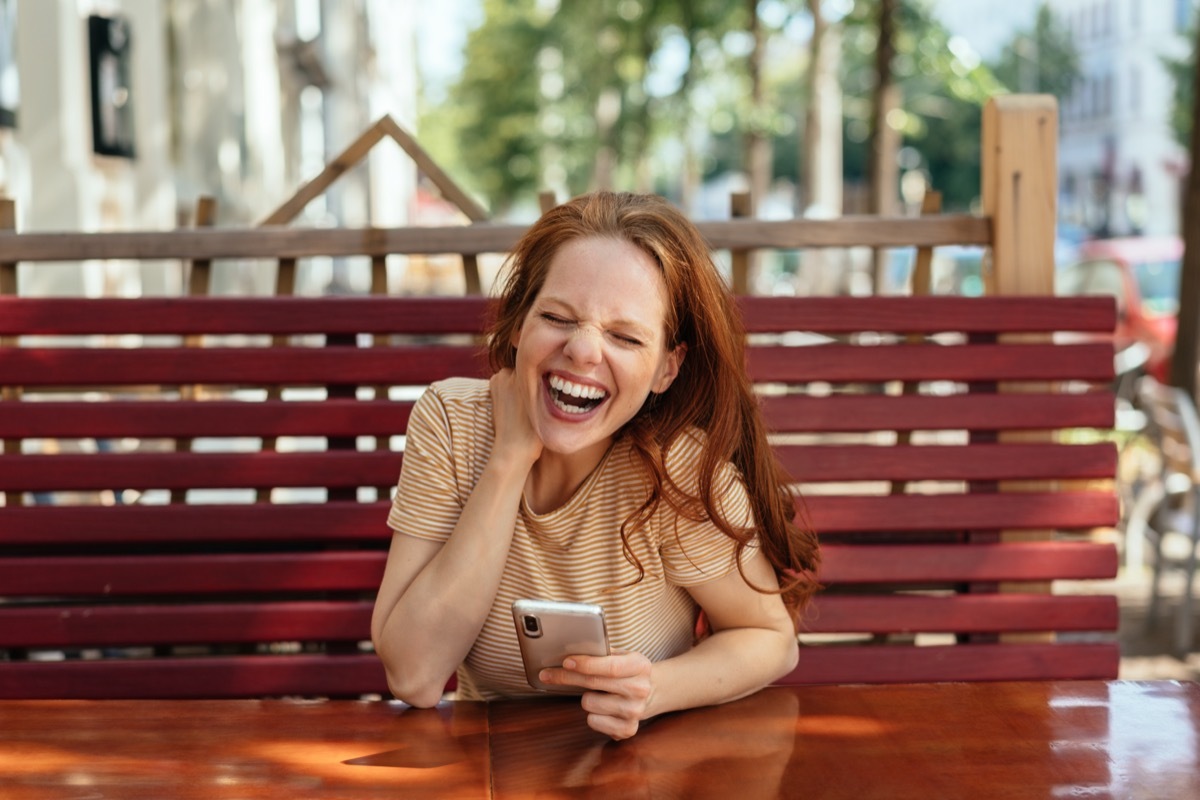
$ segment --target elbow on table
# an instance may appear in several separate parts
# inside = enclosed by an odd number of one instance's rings
[[[780,678],[785,677],[794,671],[799,664],[800,650],[798,637],[793,633],[787,637],[787,642],[784,647],[783,660],[783,669]]]
[[[783,680],[797,668],[800,654],[798,637],[793,633],[789,635],[781,635],[778,641],[778,647],[774,661],[775,667],[775,674],[767,683],[771,684]]]
[[[396,699],[418,708],[427,708],[435,706],[442,699],[449,676],[439,679],[435,676],[414,674],[411,670],[398,673],[388,668],[386,672],[388,689]]]
[[[396,699],[420,709],[433,708],[442,698],[445,688],[446,681],[431,681],[402,680],[395,678],[388,674],[388,689]]]

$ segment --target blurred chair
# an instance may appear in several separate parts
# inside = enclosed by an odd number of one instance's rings
[[[1154,494],[1141,491],[1149,480],[1156,480],[1159,471],[1156,454],[1152,459],[1154,464],[1147,463],[1149,454],[1144,446],[1147,423],[1146,415],[1138,406],[1137,394],[1139,381],[1144,374],[1150,348],[1140,342],[1135,342],[1115,352],[1113,389],[1116,399],[1115,420],[1118,448],[1118,463],[1117,488],[1122,511],[1120,525],[1124,564],[1126,568],[1140,569],[1144,564],[1144,528],[1146,512],[1137,505],[1139,497],[1145,504]]]
[[[1195,402],[1184,390],[1162,384],[1147,375],[1138,383],[1138,402],[1147,418],[1147,431],[1158,446],[1161,457],[1161,470],[1143,485],[1134,500],[1126,528],[1126,536],[1146,535],[1154,549],[1153,575],[1147,625],[1156,625],[1161,599],[1161,578],[1166,569],[1182,568],[1185,584],[1176,617],[1174,649],[1181,657],[1191,650],[1193,638],[1193,583],[1197,562],[1197,543],[1200,530],[1200,420]],[[1175,538],[1182,547],[1177,548],[1169,542]]]

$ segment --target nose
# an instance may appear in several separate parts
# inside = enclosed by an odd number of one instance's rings
[[[598,363],[601,358],[602,344],[602,335],[600,330],[590,325],[579,325],[572,331],[564,347],[564,352],[569,358],[578,363],[587,364]]]

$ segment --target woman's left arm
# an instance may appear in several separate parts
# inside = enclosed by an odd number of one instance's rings
[[[546,670],[544,680],[584,687],[582,702],[592,728],[619,740],[633,735],[642,721],[667,712],[726,702],[752,694],[791,671],[798,661],[798,644],[794,627],[779,594],[755,591],[736,570],[719,579],[687,588],[708,617],[713,633],[684,654],[655,663],[638,653],[621,653],[605,657],[571,657],[560,669]],[[765,558],[758,552],[743,565],[746,576],[757,588],[777,590],[777,579]]]

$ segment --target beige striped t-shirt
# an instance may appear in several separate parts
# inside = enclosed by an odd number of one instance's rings
[[[620,526],[647,496],[643,467],[635,461],[629,443],[619,437],[601,462],[565,505],[546,514],[534,514],[523,500],[517,517],[513,540],[498,591],[480,635],[458,671],[459,696],[465,699],[489,699],[534,694],[525,677],[510,607],[514,599],[527,598],[595,603],[604,607],[611,647],[640,653],[657,662],[690,649],[698,609],[685,588],[720,578],[735,569],[735,544],[709,521],[693,521],[676,514],[663,502],[649,524],[629,536],[630,546],[646,571],[643,580],[621,550]],[[486,380],[452,379],[433,384],[418,401],[410,420],[398,490],[387,521],[395,533],[440,542],[447,541],[488,459],[493,440],[492,405]],[[682,437],[670,448],[666,466],[679,486],[694,487],[703,434]],[[721,509],[733,525],[748,525],[751,515],[744,487],[731,464],[719,474]],[[745,549],[743,564],[754,549]]]

